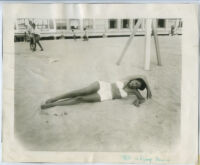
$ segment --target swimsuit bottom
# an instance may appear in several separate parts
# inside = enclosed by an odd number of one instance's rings
[[[114,99],[113,98],[112,94],[112,90],[111,83],[106,82],[102,81],[99,81],[100,88],[97,93],[98,93],[101,99],[101,101],[110,100]]]

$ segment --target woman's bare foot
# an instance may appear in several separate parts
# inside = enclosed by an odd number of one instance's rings
[[[56,101],[57,100],[52,99],[48,99],[45,103],[46,104],[52,103]]]
[[[45,104],[41,105],[41,109],[45,109],[50,108],[56,106],[50,103],[49,104]]]
[[[140,103],[139,99],[137,99],[132,103],[137,107],[141,106],[140,105]]]
[[[64,99],[57,100],[53,99],[48,99],[45,103],[45,104],[49,104],[52,103],[65,101],[70,99],[72,98],[66,98]]]

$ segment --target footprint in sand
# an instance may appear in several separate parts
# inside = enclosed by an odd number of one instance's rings
[[[62,113],[64,114],[59,114],[55,113],[52,115],[56,116],[59,116],[68,115],[67,112]]]
[[[41,114],[44,115],[49,115],[49,113],[47,112],[41,111]]]
[[[48,58],[50,64],[51,63],[58,62],[59,60],[60,59]]]

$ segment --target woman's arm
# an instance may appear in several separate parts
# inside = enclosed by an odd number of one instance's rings
[[[134,89],[132,93],[137,97],[136,100],[134,100],[133,104],[136,106],[138,106],[146,101],[145,100],[145,99],[137,89],[135,89],[135,91]]]
[[[151,98],[152,96],[152,95],[149,83],[148,82],[146,77],[144,75],[142,78],[145,82],[146,83],[147,95],[147,99]]]
[[[126,85],[132,80],[140,78],[143,79],[146,84],[147,94],[147,98],[151,98],[152,96],[149,83],[148,84],[147,78],[143,75],[135,75],[133,76],[129,76],[121,80],[124,84],[124,86],[128,86]]]

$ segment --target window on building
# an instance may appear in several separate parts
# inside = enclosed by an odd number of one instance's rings
[[[49,20],[45,19],[43,21],[43,28],[48,29],[48,21]]]
[[[138,19],[133,19],[133,28],[134,28],[138,21]],[[142,28],[142,24],[138,27],[141,28]]]
[[[35,20],[35,22],[38,30],[39,29],[47,29],[48,28],[48,24],[47,20],[37,19],[39,20]]]
[[[93,29],[93,19],[84,19],[83,22],[83,28],[92,29]]]
[[[129,19],[124,19],[122,20],[121,21],[121,28],[129,28],[130,27],[130,23]]]
[[[70,29],[80,29],[80,20],[78,19],[71,19],[70,22]]]
[[[109,20],[109,28],[112,29],[117,29],[117,19],[113,19]]]
[[[34,22],[36,26],[37,29],[42,29],[42,20],[40,19],[36,20]]]
[[[49,27],[50,29],[54,29],[54,23],[52,19],[50,19],[49,22]]]
[[[26,19],[21,18],[23,19],[19,18],[21,19],[17,19],[18,28],[19,30],[23,30],[26,29],[25,20]]]
[[[56,22],[56,29],[61,30],[66,30],[67,28],[67,24],[65,19],[57,19]]]
[[[165,19],[158,19],[157,23],[157,27],[160,28],[165,28]]]

